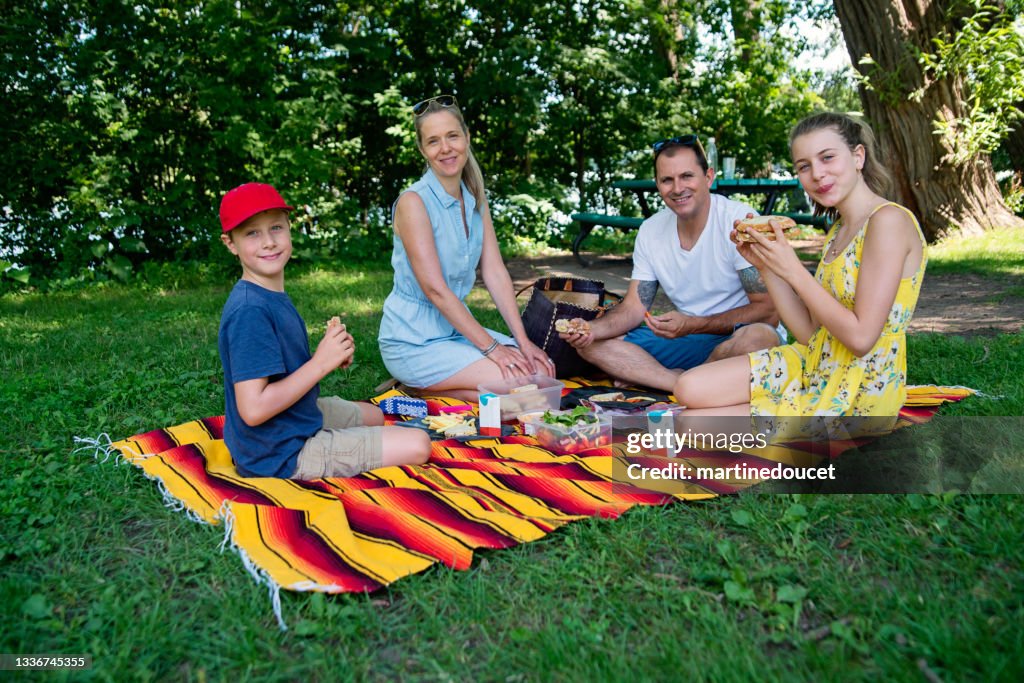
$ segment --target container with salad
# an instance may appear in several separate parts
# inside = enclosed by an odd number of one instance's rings
[[[610,445],[612,432],[611,419],[605,416],[598,415],[584,407],[578,407],[570,411],[546,411],[540,421],[534,423],[536,431],[535,435],[540,445],[556,454],[575,454],[587,450]]]

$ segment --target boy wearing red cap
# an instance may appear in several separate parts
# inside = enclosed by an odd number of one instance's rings
[[[424,463],[430,455],[430,439],[423,431],[383,426],[383,415],[377,407],[364,403],[354,403],[335,397],[319,398],[319,381],[334,369],[350,365],[354,352],[354,340],[343,324],[330,326],[312,356],[305,324],[284,290],[284,269],[292,253],[288,213],[292,209],[271,185],[248,182],[226,193],[220,205],[221,241],[240,260],[242,275],[229,296],[222,312],[218,343],[223,366],[226,403],[224,437],[239,472],[245,476],[280,477],[306,480],[327,477],[350,476],[383,466]]]

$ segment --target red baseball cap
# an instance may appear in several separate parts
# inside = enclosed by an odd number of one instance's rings
[[[246,183],[231,190],[224,195],[220,205],[219,214],[223,233],[229,232],[251,217],[261,212],[274,209],[280,209],[290,211],[294,208],[287,205],[279,193],[270,184],[252,183]]]

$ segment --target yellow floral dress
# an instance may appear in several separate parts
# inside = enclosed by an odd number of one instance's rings
[[[927,261],[926,251],[920,265],[912,277],[901,279],[890,314],[877,341],[865,356],[857,357],[823,326],[818,328],[806,345],[797,343],[748,354],[751,368],[751,415],[756,416],[867,416],[888,419],[890,429],[906,397],[906,329],[916,305]],[[870,215],[848,247],[830,263],[822,257],[815,274],[817,281],[848,309],[853,309],[864,238]],[[824,254],[828,251],[840,227],[838,222],[828,234]],[[909,214],[924,244],[918,221],[905,207],[893,204]],[[875,422],[873,431],[886,427]]]

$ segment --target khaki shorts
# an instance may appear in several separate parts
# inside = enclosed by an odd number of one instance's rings
[[[290,478],[300,480],[312,480],[327,477],[348,477],[381,467],[383,463],[383,427],[364,427],[362,414],[358,405],[335,396],[318,398],[317,404],[324,418],[324,428],[308,439],[299,454],[295,471]]]

